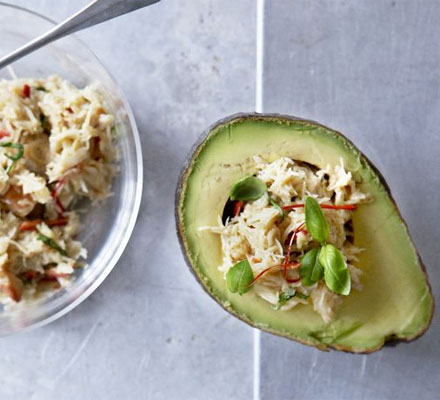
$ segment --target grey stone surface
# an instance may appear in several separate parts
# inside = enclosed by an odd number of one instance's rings
[[[223,312],[200,289],[183,264],[174,231],[173,198],[178,171],[191,144],[207,125],[226,114],[254,109],[255,33],[255,5],[254,1],[163,0],[160,4],[79,34],[116,77],[134,109],[142,139],[145,167],[145,187],[140,216],[133,237],[119,264],[103,284],[87,301],[63,318],[39,330],[0,340],[2,359],[0,379],[0,399],[179,399],[249,399],[252,395],[252,330]],[[433,0],[361,0],[354,2],[339,0],[265,0],[264,110],[314,119],[346,133],[385,174],[427,266],[435,294],[439,291],[440,273],[436,266],[439,231],[438,203],[439,135],[440,52],[438,47],[440,3]],[[261,399],[436,399],[439,393],[440,327],[436,317],[429,332],[416,342],[361,356],[333,352],[327,354],[265,333],[261,337]],[[25,5],[59,20],[88,1],[16,0],[14,4]]]
[[[440,220],[437,208],[440,201],[439,180],[440,160],[438,154],[440,149],[439,128],[440,51],[438,46],[440,3],[435,1],[390,0],[386,1],[359,0],[354,2],[341,0],[307,1],[266,1],[265,26],[264,110],[268,112],[282,112],[319,121],[343,132],[357,144],[383,173],[392,189],[426,265],[437,301],[440,287],[440,271],[438,267],[438,239],[440,235]],[[440,328],[438,318],[434,317],[430,330],[416,342],[386,349],[374,354],[355,356],[336,352],[326,353],[266,334],[262,335],[261,376],[262,399],[434,399],[439,398]]]
[[[143,144],[145,185],[139,219],[131,240],[118,265],[98,290],[75,310],[53,323],[40,329],[0,340],[1,365],[0,382],[0,399],[62,400],[67,399],[249,399],[252,394],[252,330],[230,316],[207,297],[186,268],[178,246],[174,225],[174,192],[179,170],[191,145],[206,126],[226,114],[254,109],[255,11],[253,1],[181,1],[165,0],[151,8],[139,11],[82,32],[77,36],[86,41],[119,82],[133,108]],[[12,3],[32,8],[59,21],[88,1],[19,0]]]

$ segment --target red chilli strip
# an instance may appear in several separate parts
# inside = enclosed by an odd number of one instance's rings
[[[252,282],[248,285],[249,287],[255,284],[257,280],[258,280],[267,273],[271,270],[278,267],[278,268],[282,266],[279,264],[267,268],[262,271],[254,278]]]
[[[52,189],[51,196],[52,198],[56,199],[63,186],[64,186],[67,181],[68,176],[76,169],[77,171],[81,171],[81,167],[80,164],[75,165],[75,166],[68,168],[63,177],[59,179],[55,185],[53,191]],[[62,208],[64,208],[61,203],[60,203]]]
[[[235,217],[239,215],[242,209],[244,202],[242,201],[236,201],[234,205],[234,217]]]
[[[64,178],[59,179],[55,185],[53,191],[52,189],[51,196],[52,198],[56,198],[64,185],[66,181],[66,177],[62,177]]]
[[[284,244],[286,247],[289,243],[294,233],[295,232],[290,232],[287,237],[284,243]],[[302,233],[304,235],[308,235],[308,231],[307,230],[303,228],[304,229],[302,229],[297,233]]]
[[[29,85],[27,84],[25,84],[22,89],[23,95],[25,98],[29,98],[31,93],[31,89]]]
[[[286,282],[291,283],[295,283],[300,281],[301,279],[301,277],[297,278],[289,278],[286,272],[286,277],[283,279],[286,279]],[[297,268],[302,264],[300,263],[295,263],[294,262],[295,266],[293,269]]]
[[[280,268],[284,265],[280,264],[279,264],[272,266],[265,269],[258,274],[248,286],[250,286],[249,287],[253,285],[262,277],[272,270],[276,268]],[[291,263],[293,262],[289,263],[289,268],[294,269],[298,268],[300,265],[300,263]]]
[[[51,197],[53,198],[58,209],[61,214],[65,212],[65,209],[63,205],[58,196],[67,179],[66,176],[57,181],[54,188],[51,193]]]
[[[64,206],[58,197],[55,197],[55,203],[58,208],[60,213],[63,214],[66,210]]]
[[[305,224],[305,222],[301,224],[300,224],[295,230],[293,235],[292,235],[288,245],[287,253],[284,262],[283,267],[284,265],[283,272],[283,276],[286,281],[291,282],[295,282],[298,280],[292,281],[288,279],[290,278],[287,278],[287,268],[289,264],[290,260],[291,246],[292,248],[293,243],[296,239],[296,237],[299,231],[300,231],[304,228]]]
[[[27,221],[22,222],[20,226],[19,227],[19,231],[32,231],[36,229],[37,225],[43,222],[47,224],[47,225],[51,227],[58,226],[63,226],[67,225],[68,221],[68,218],[64,217],[54,219],[50,220],[43,220],[39,219]]]
[[[320,207],[324,209],[344,210],[355,210],[357,206],[355,205],[334,205],[320,204]],[[293,204],[286,206],[283,207],[283,210],[289,210],[291,209],[304,207],[304,204],[300,203],[302,204]]]

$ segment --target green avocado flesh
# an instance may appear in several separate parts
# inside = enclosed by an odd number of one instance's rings
[[[314,122],[276,115],[244,114],[233,116],[214,125],[194,150],[184,169],[179,182],[176,201],[176,214],[178,231],[184,254],[191,269],[208,293],[228,311],[255,327],[323,349],[331,348],[354,352],[372,352],[382,347],[387,340],[394,339],[409,341],[421,335],[428,328],[433,312],[433,299],[424,269],[404,222],[382,177],[354,145],[339,133]],[[277,311],[267,302],[250,291],[242,296],[229,292],[223,274],[217,269],[222,263],[222,249],[219,235],[197,230],[203,226],[214,226],[222,214],[232,184],[243,176],[255,174],[253,155],[259,155],[270,161],[283,157],[307,162],[321,168],[339,163],[341,157],[346,169],[351,171],[363,191],[372,195],[373,201],[358,207],[353,213],[354,245],[364,249],[355,265],[362,270],[362,291],[352,291],[344,300],[332,323],[326,324],[310,305],[299,305],[289,311]]]

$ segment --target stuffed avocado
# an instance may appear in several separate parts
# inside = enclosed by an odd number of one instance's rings
[[[428,328],[433,312],[433,300],[423,266],[383,178],[353,144],[340,134],[316,123],[283,116],[250,114],[233,116],[214,125],[192,152],[179,180],[176,202],[177,228],[183,251],[190,268],[204,288],[228,311],[255,327],[323,349],[330,348],[355,352],[371,352],[378,349],[389,339],[411,340],[419,336]],[[225,268],[225,250],[222,235],[203,227],[228,226],[234,218],[238,221],[240,213],[251,212],[259,201],[262,212],[269,213],[281,236],[282,247],[278,253],[281,261],[255,281],[259,272],[268,269],[258,265],[260,257],[255,257],[255,247],[233,259],[236,263]],[[307,169],[324,181],[331,178],[331,170],[341,166],[356,185],[344,191],[351,195],[354,190],[361,195],[357,199],[337,198],[338,193],[315,194],[309,187],[303,194],[283,193],[271,188],[260,167],[262,160],[267,166],[279,160],[291,160],[290,170]],[[337,305],[327,316],[318,310],[314,298],[318,289],[338,298]],[[314,264],[321,260],[321,268],[309,282],[306,268],[311,259]],[[257,286],[270,276],[276,286],[264,295]],[[307,208],[325,217],[317,217],[303,229],[300,218],[306,223]],[[318,202],[322,206],[345,205],[349,208],[318,211],[315,206]],[[335,267],[341,273],[335,285],[330,276]],[[233,200],[232,214],[219,223],[218,219],[231,207]],[[240,205],[243,187],[251,197]],[[321,231],[312,231],[316,218],[321,225]],[[289,230],[308,243],[296,243],[299,237],[288,236]],[[350,248],[359,249],[355,258],[350,259]],[[334,231],[342,229],[345,234],[335,239]],[[298,223],[290,228],[283,228],[296,219]]]

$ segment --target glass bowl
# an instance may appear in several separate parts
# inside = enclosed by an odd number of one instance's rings
[[[65,288],[26,304],[13,307],[0,307],[0,335],[6,335],[32,327],[37,327],[52,321],[71,310],[85,299],[100,285],[116,264],[126,246],[135,224],[140,205],[143,175],[141,146],[137,129],[131,110],[124,96],[114,80],[87,46],[73,36],[69,36],[39,50],[12,64],[13,72],[19,77],[45,77],[56,74],[80,87],[99,82],[99,90],[103,95],[108,107],[115,116],[118,135],[118,144],[120,151],[120,170],[113,183],[113,196],[97,206],[89,205],[82,219],[83,228],[79,238],[88,250],[87,267],[79,271]],[[0,54],[4,55],[53,27],[54,22],[38,14],[19,7],[0,2]],[[10,79],[10,69],[0,69],[0,79]]]

